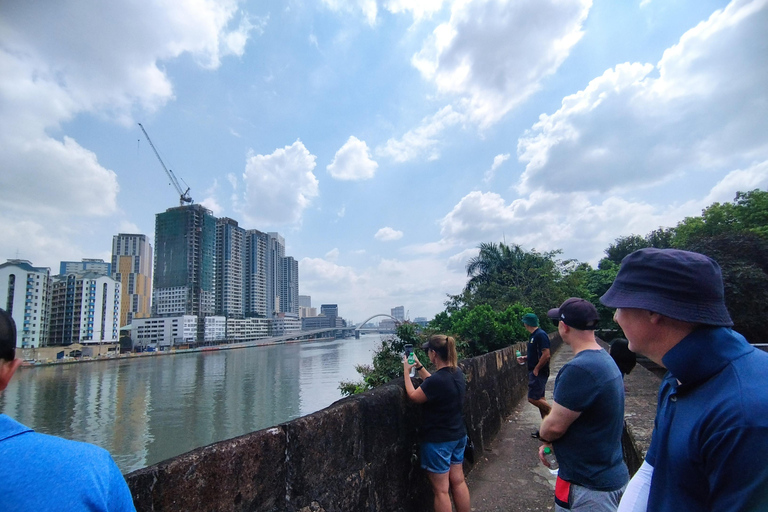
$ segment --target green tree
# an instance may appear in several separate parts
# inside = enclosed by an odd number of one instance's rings
[[[528,335],[521,322],[522,316],[532,310],[517,303],[502,311],[497,311],[487,304],[483,304],[473,307],[466,306],[451,312],[442,312],[435,317],[429,325],[430,331],[451,335],[456,338],[461,357],[470,357],[503,348],[518,341],[527,339]]]
[[[415,323],[406,322],[397,326],[395,335],[385,338],[374,354],[372,365],[357,365],[356,370],[363,378],[359,381],[342,381],[339,386],[342,395],[348,396],[366,391],[388,382],[395,378],[403,376],[403,370],[402,360],[405,345],[409,343],[413,345],[419,361],[428,361],[424,353],[420,348],[422,342]]]
[[[460,296],[451,296],[450,301],[454,307],[465,305],[471,307],[487,304],[497,311],[502,311],[512,304],[519,303],[529,305],[539,316],[574,293],[573,284],[568,278],[578,264],[572,260],[561,261],[556,258],[562,251],[555,251],[540,253],[534,250],[525,252],[519,245],[484,243],[479,246],[479,254],[467,263],[468,282]]]
[[[633,252],[640,249],[646,248],[651,246],[645,238],[639,235],[633,234],[633,235],[618,237],[605,251],[607,259],[615,263],[620,264],[624,257]]]
[[[734,322],[734,330],[742,334],[752,343],[762,343],[766,341],[764,322],[768,315],[768,238],[750,231],[745,232],[725,233],[709,237],[699,237],[692,241],[685,249],[702,253],[714,259],[720,264],[723,276],[726,304]]]

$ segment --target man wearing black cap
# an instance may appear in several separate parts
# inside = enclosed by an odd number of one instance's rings
[[[614,318],[624,331],[632,351],[642,354],[668,370],[659,390],[655,427],[645,461],[630,483],[620,506],[621,511],[768,511],[768,463],[764,460],[768,450],[768,355],[750,346],[744,338],[730,328],[733,324],[724,302],[724,288],[719,264],[707,256],[680,250],[647,248],[626,256],[612,287],[599,299],[607,306],[617,308]]]
[[[595,341],[594,330],[600,318],[597,310],[590,302],[580,298],[569,298],[560,307],[548,311],[548,318],[559,320],[558,331],[564,342],[574,351],[574,358],[563,366],[557,376],[554,389],[554,401],[551,412],[541,423],[540,438],[543,443],[539,451],[540,460],[549,467],[544,455],[547,446],[553,450],[559,464],[555,493],[556,510],[615,512],[630,476],[624,462],[621,442],[624,420],[624,387],[620,371],[606,351]]]
[[[96,446],[37,433],[4,414],[0,414],[0,511],[135,511],[130,491],[121,473],[108,452]],[[5,389],[21,362],[15,358],[16,328],[12,317],[0,308],[0,392]]]

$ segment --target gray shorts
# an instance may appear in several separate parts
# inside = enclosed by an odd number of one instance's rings
[[[626,484],[620,489],[613,491],[599,491],[593,490],[571,483],[569,495],[569,510],[556,503],[555,508],[556,512],[591,512],[616,512],[620,500],[626,488]]]

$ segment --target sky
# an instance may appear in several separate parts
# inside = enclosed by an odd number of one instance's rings
[[[164,160],[195,201],[247,228],[279,232],[286,240],[286,253],[299,261],[300,294],[312,296],[312,304],[338,303],[340,315],[357,323],[402,304],[409,318],[434,316],[467,283],[466,264],[482,242],[518,244],[527,250],[562,250],[561,257],[596,264],[617,237],[668,227],[714,203],[732,201],[736,193],[768,186],[768,0],[349,0],[279,1],[193,0],[60,0],[56,2],[2,1],[0,11],[0,261],[17,257],[58,272],[59,261],[110,257],[113,234],[142,232],[154,240],[154,215],[178,204],[178,196],[136,123],[142,123]]]

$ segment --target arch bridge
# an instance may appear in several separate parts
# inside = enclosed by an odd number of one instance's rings
[[[378,329],[373,329],[371,328],[367,329],[361,328],[371,320],[378,317],[386,317],[392,319],[395,323],[396,327],[402,324],[402,322],[396,318],[391,315],[381,313],[383,314],[376,314],[368,318],[364,321],[358,324],[358,326],[354,329],[356,338],[359,338],[361,331],[365,332],[366,331],[378,331]]]

